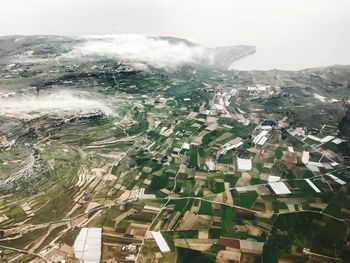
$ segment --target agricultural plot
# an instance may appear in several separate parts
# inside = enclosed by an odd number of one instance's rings
[[[303,248],[309,248],[316,253],[332,257],[336,257],[341,252],[345,235],[344,231],[346,228],[346,224],[335,219],[313,212],[301,212],[299,213],[287,214],[278,216],[274,224],[276,228],[286,232],[285,234],[281,233],[276,233],[268,242],[265,247],[264,254],[264,260],[268,260],[268,262],[277,262],[277,258],[282,257],[286,257],[291,259],[303,261],[303,257],[301,253]],[[300,257],[291,256],[291,252],[292,246],[300,253]]]
[[[250,208],[252,207],[255,201],[258,196],[258,194],[254,191],[250,191],[245,193],[240,193],[239,197],[240,199],[240,205],[241,207]]]
[[[147,65],[147,69],[135,68],[133,63],[107,57],[72,60],[68,57],[61,60],[62,50],[57,47],[67,48],[67,52],[86,40],[64,37],[39,37],[0,38],[2,50],[0,62],[1,102],[19,99],[50,100],[63,91],[76,102],[63,110],[64,98],[55,103],[42,103],[51,110],[5,113],[0,110],[0,244],[38,254],[17,256],[12,250],[4,249],[5,261],[12,262],[40,261],[39,254],[49,261],[73,260],[75,240],[81,228],[92,227],[102,228],[101,247],[102,261],[125,262],[133,261],[148,262],[224,262],[237,258],[243,262],[309,262],[317,255],[338,262],[348,260],[350,207],[349,203],[349,136],[346,127],[349,122],[345,97],[334,90],[345,89],[350,80],[349,68],[345,66],[297,71],[227,71],[217,64],[230,61],[232,49],[226,47],[214,64],[194,63],[171,70]],[[32,48],[35,52],[30,63],[25,60],[14,62],[12,57],[5,54],[24,54]],[[172,38],[160,38],[166,46],[174,44],[188,48],[192,47],[191,42]],[[162,235],[170,251],[161,250],[162,239],[154,240],[151,231]],[[229,240],[230,249],[218,244],[220,237]],[[264,251],[251,249],[257,242],[264,242]],[[45,63],[37,63],[34,58],[45,59]],[[262,140],[256,137],[260,134],[266,137]],[[161,40],[152,37],[152,43]]]

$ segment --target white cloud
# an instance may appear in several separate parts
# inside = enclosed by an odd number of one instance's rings
[[[0,115],[15,114],[33,114],[39,116],[52,113],[60,115],[68,113],[79,113],[81,112],[86,113],[91,112],[96,110],[100,110],[109,115],[113,114],[112,110],[104,103],[98,100],[83,96],[80,94],[76,94],[66,90],[37,96],[25,96],[6,98],[0,98]]]
[[[163,39],[148,37],[143,35],[127,34],[123,34],[119,35],[91,36],[83,38],[84,42],[82,44],[75,46],[73,50],[70,52],[61,56],[60,58],[72,58],[97,57],[104,57],[115,58],[127,61],[145,63],[154,67],[159,68],[173,69],[183,64],[196,63],[200,63],[201,60],[206,59],[205,55],[207,50],[205,47],[199,46],[191,46],[181,42],[177,43],[172,43]]]

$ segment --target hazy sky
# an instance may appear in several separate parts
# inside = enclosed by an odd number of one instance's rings
[[[286,68],[295,69],[314,66],[337,64],[350,64],[350,0],[345,0],[1,0],[0,17],[0,35],[25,34],[52,34],[75,35],[98,34],[137,33],[157,35],[168,35],[188,38],[199,43],[211,46],[246,44],[257,46],[257,53],[237,63],[237,68]]]

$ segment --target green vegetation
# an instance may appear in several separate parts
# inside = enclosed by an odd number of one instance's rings
[[[284,151],[288,150],[284,147],[277,147],[275,153],[275,159],[281,159],[283,155],[283,151]]]
[[[224,131],[226,130],[215,130],[205,135],[202,140],[202,146],[205,147],[213,141],[222,135],[229,130]]]
[[[136,123],[127,129],[126,133],[129,135],[135,135],[140,133],[148,129],[148,126],[147,117],[145,113],[146,112],[141,112],[136,108],[135,108],[131,110],[130,114],[133,118]]]
[[[190,146],[189,155],[189,166],[192,167],[198,167],[198,153],[197,146],[193,145]]]
[[[214,257],[210,255],[193,250],[189,249],[181,248],[176,247],[177,258],[177,262],[189,262],[187,261],[195,262],[212,263],[216,262]]]
[[[231,62],[231,48],[225,48],[211,66],[203,63],[180,66],[173,70],[149,66],[147,70],[134,69],[132,63],[106,57],[56,60],[64,52],[69,52],[86,40],[66,37],[34,37],[0,37],[1,96],[11,93],[36,99],[63,91],[71,92],[74,97],[94,101],[110,114],[91,112],[91,117],[79,111],[64,110],[29,112],[30,120],[17,113],[10,117],[0,116],[0,210],[1,244],[29,250],[40,240],[44,241],[33,252],[39,253],[58,237],[52,246],[72,245],[81,229],[69,227],[87,219],[86,227],[103,227],[102,261],[125,261],[126,252],[119,249],[123,245],[142,245],[139,256],[146,263],[152,262],[159,248],[152,239],[143,242],[145,229],[160,231],[171,249],[171,253],[163,253],[163,262],[215,262],[217,254],[225,248],[217,244],[202,252],[176,247],[174,239],[194,239],[203,240],[227,237],[264,242],[263,260],[257,257],[255,261],[274,262],[283,259],[293,262],[305,262],[309,260],[302,250],[308,247],[312,252],[349,261],[346,256],[349,230],[350,208],[348,158],[350,154],[349,142],[321,144],[306,138],[310,133],[322,139],[328,135],[344,139],[349,133],[348,110],[344,105],[345,92],[350,81],[350,67],[344,66],[297,71],[227,71],[217,65]],[[291,195],[275,195],[266,180],[269,175],[280,176],[291,191]],[[314,173],[301,162],[303,150],[310,152],[310,161],[321,162],[326,166]],[[261,131],[261,125],[275,126],[268,134],[269,140],[263,145],[254,145],[253,140]],[[252,159],[253,167],[247,174],[237,170],[237,158]],[[33,258],[27,254],[15,259],[16,253],[5,251],[7,260],[15,262],[28,262]],[[30,63],[24,60],[14,65],[13,54],[26,54],[28,50],[33,50]],[[227,143],[243,142],[240,147],[221,154]],[[328,177],[326,173],[332,173],[347,182],[341,186]],[[166,41],[192,46],[192,43],[166,37]],[[309,178],[322,192],[316,193],[305,180]],[[243,252],[244,261],[253,262],[248,253]],[[314,94],[324,95],[325,101],[318,101]],[[292,145],[295,153],[282,154]],[[182,148],[185,142],[191,143],[189,151]],[[131,224],[141,224],[140,229],[132,229]]]
[[[248,191],[250,192],[240,193],[240,206],[247,208],[251,208],[255,201],[258,196],[258,194],[254,191]]]
[[[332,216],[342,219],[350,219],[350,195],[346,192],[339,192],[334,196],[333,200],[329,203],[327,207],[323,212]]]
[[[258,171],[264,173],[270,173],[271,171],[271,169],[264,167],[262,163],[255,163],[255,165]]]
[[[198,212],[201,214],[212,215],[213,215],[212,205],[211,202],[203,200],[201,200],[201,202],[200,207]]]
[[[217,161],[220,163],[228,164],[232,164],[233,162],[233,158],[232,153],[233,152],[229,151],[224,155],[220,156]]]
[[[161,189],[167,187],[168,185],[169,174],[163,174],[159,176],[156,175],[152,177],[152,182],[151,180],[150,188],[152,191],[156,191]]]
[[[36,229],[25,234],[18,238],[7,240],[5,240],[1,241],[1,245],[11,247],[18,248],[20,249],[25,247],[31,243],[31,242],[37,238],[38,238],[47,232],[48,228],[47,227],[45,228]]]
[[[298,252],[302,252],[302,248],[310,248],[312,252],[333,257],[341,253],[346,227],[345,223],[323,215],[313,212],[302,212],[298,213],[284,214],[278,216],[274,224],[275,227],[281,231],[286,231],[286,233],[274,233],[273,237],[268,242],[265,247],[264,254],[264,261],[275,263],[279,257],[293,258],[291,255],[291,246],[295,245]]]
[[[227,237],[235,237],[235,228],[234,230],[235,224],[236,216],[232,208],[232,207],[221,205],[221,225],[222,233],[221,231],[222,236]]]
[[[1,162],[0,169],[0,178],[4,179],[6,174],[8,174],[13,171],[17,168],[19,167],[19,161],[21,165],[21,163],[25,158],[28,153],[28,151],[24,148],[22,148],[14,147],[7,151],[0,151],[0,164]]]
[[[214,179],[216,178],[209,177],[211,178],[208,178],[208,185],[210,190],[214,193],[220,193],[225,191],[224,183],[220,182],[218,182]]]

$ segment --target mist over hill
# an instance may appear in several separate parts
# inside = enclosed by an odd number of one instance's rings
[[[255,47],[242,45],[229,47],[223,47],[211,48],[200,45],[184,39],[169,37],[158,37],[133,34],[125,35],[107,35],[78,37],[56,36],[13,36],[0,38],[0,56],[5,57],[13,61],[29,61],[48,59],[53,59],[57,62],[71,60],[90,60],[106,58],[129,62],[138,63],[138,67],[146,68],[148,66],[170,70],[174,70],[184,65],[193,65],[223,69],[227,69],[235,61],[245,56],[255,52]]]
[[[349,163],[350,151],[349,142],[350,66],[334,66],[293,71],[272,70],[266,71],[243,71],[231,69],[231,63],[256,51],[253,46],[206,47],[188,40],[165,36],[146,36],[133,34],[74,37],[60,36],[12,36],[0,38],[0,227],[0,242],[3,247],[33,251],[46,260],[52,262],[69,250],[71,255],[78,251],[73,244],[80,227],[102,227],[101,261],[112,260],[109,245],[113,245],[113,261],[128,261],[126,255],[141,256],[145,262],[154,262],[159,246],[145,234],[149,231],[160,234],[175,250],[170,249],[163,256],[183,262],[181,249],[186,249],[190,258],[197,255],[195,262],[215,262],[232,252],[225,248],[233,242],[254,250],[244,250],[244,262],[277,262],[286,256],[304,263],[303,245],[294,250],[295,240],[312,248],[312,252],[347,259],[342,253],[349,230],[342,219],[349,219]],[[4,253],[7,261],[29,262],[27,252],[20,256],[12,250]],[[304,232],[305,224],[312,235]],[[283,250],[278,249],[283,240]]]

